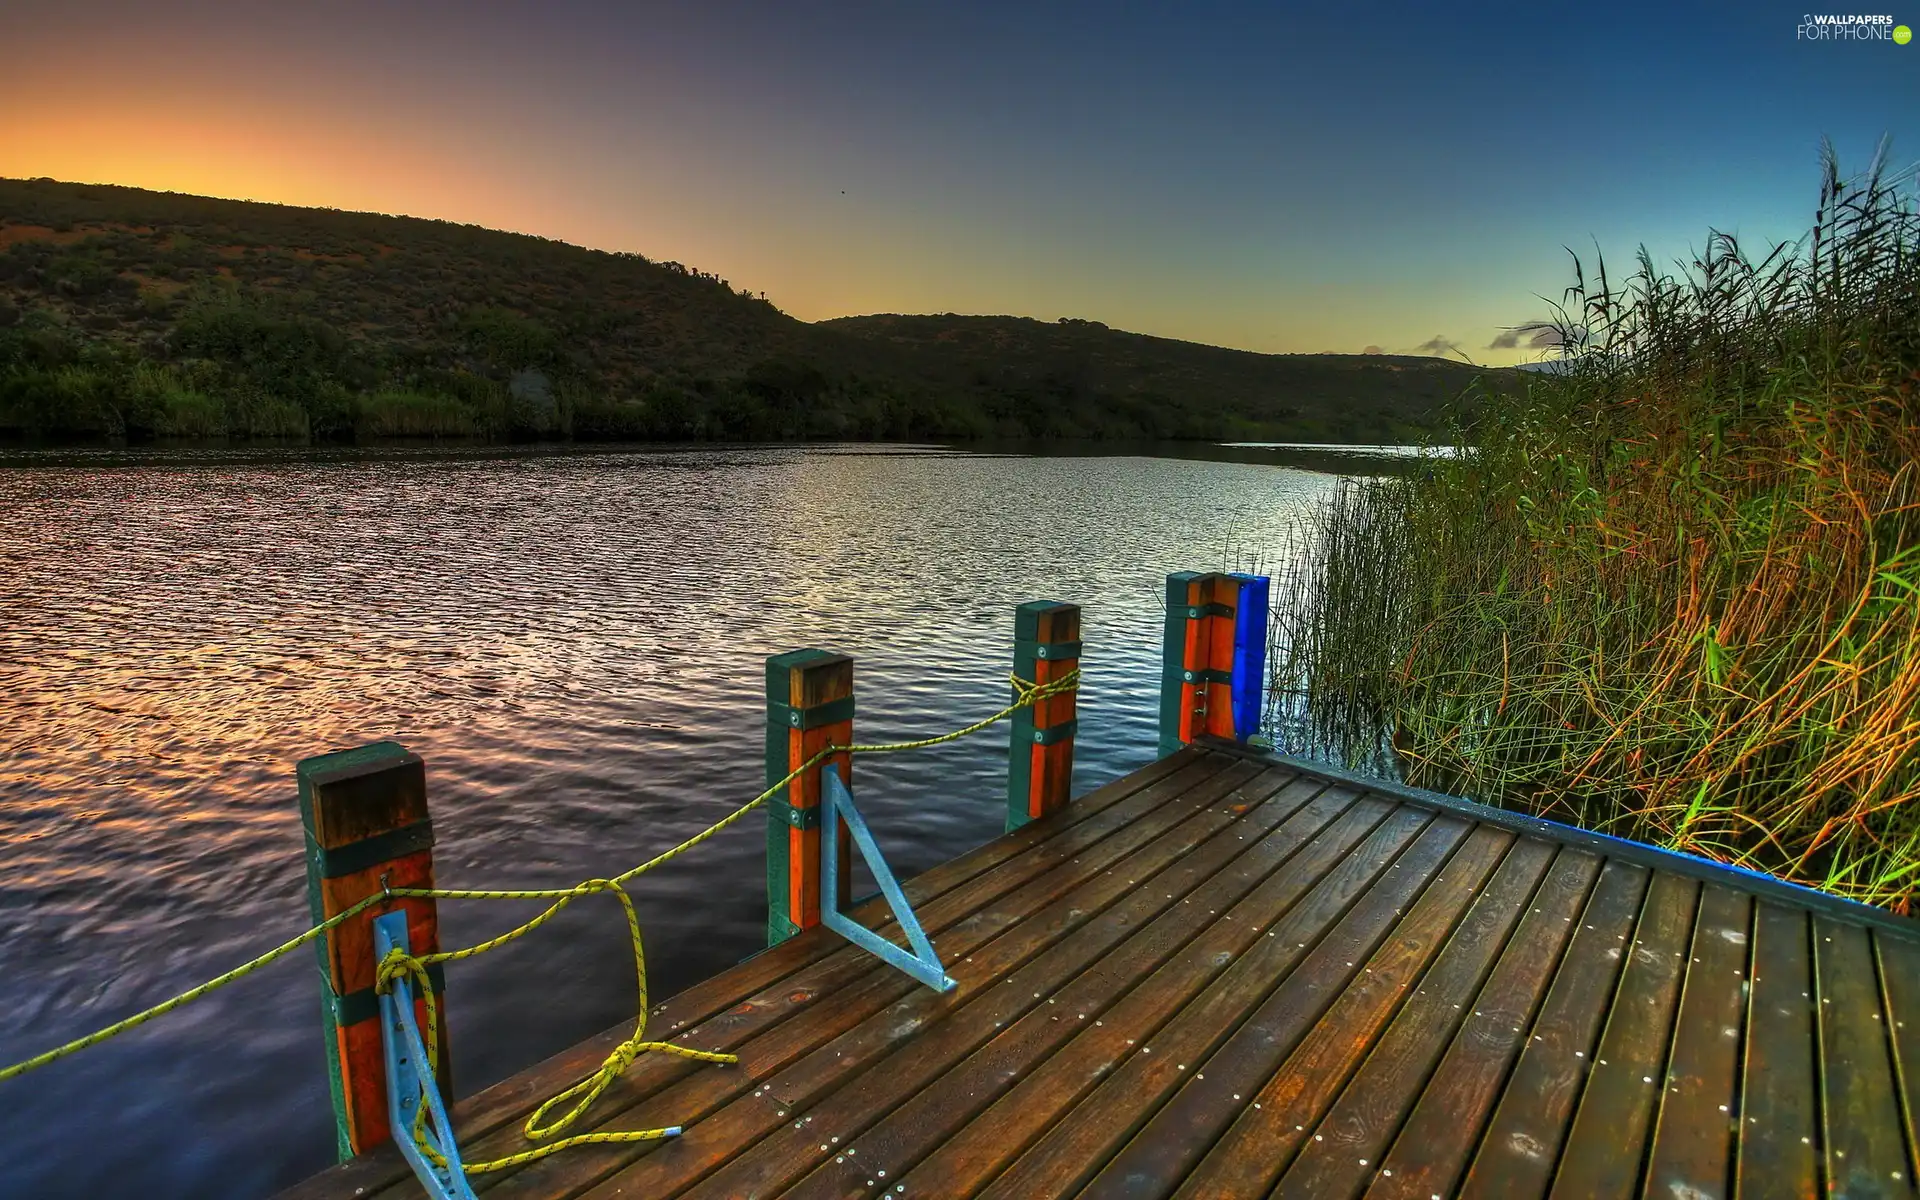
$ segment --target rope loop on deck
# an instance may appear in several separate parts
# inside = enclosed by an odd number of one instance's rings
[[[543,926],[577,899],[597,893],[612,893],[622,906],[634,954],[638,1012],[634,1035],[615,1048],[596,1070],[541,1104],[521,1127],[530,1142],[557,1137],[578,1120],[642,1053],[653,1051],[720,1064],[737,1063],[738,1056],[645,1039],[649,1002],[643,941],[637,912],[625,884],[701,844],[754,811],[807,771],[836,754],[879,754],[921,749],[956,741],[985,729],[1047,698],[1077,690],[1082,672],[1075,666],[1056,678],[1041,684],[1008,674],[1016,696],[1013,703],[986,718],[949,733],[912,741],[827,746],[748,802],[694,836],[616,877],[584,881],[569,888],[502,890],[427,888],[385,888],[251,961],[172,998],[97,1031],[0,1070],[1,1083],[122,1034],[253,973],[309,943],[370,908],[405,898],[460,900],[549,900],[548,908],[516,928],[470,947],[415,956],[395,948],[378,966],[375,989],[385,994],[399,977],[410,979],[427,1012],[426,1045],[429,1077],[437,1078],[439,1002],[429,983],[428,966],[474,957],[505,945]],[[652,1140],[678,1134],[679,1126],[641,1130],[597,1132],[570,1136],[497,1160],[462,1164],[469,1175],[520,1166],[576,1145]],[[412,1137],[423,1154],[440,1166],[446,1163],[425,1137],[425,1104],[416,1113]],[[548,1123],[548,1113],[569,1100],[575,1101],[567,1111]]]

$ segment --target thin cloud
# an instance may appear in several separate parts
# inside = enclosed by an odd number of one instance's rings
[[[1379,355],[1385,353],[1380,345],[1368,344],[1361,353],[1369,355]]]
[[[1566,331],[1551,323],[1535,321],[1504,329],[1489,344],[1488,349],[1514,349],[1524,347],[1532,349],[1560,349],[1569,344],[1564,338],[1569,332],[1576,343],[1586,337],[1585,328],[1576,327]]]
[[[1460,344],[1437,333],[1434,337],[1416,347],[1414,352],[1418,354],[1425,354],[1438,357],[1462,351]]]

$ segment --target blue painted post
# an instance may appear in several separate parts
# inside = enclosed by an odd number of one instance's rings
[[[1235,574],[1239,585],[1235,622],[1235,643],[1231,684],[1234,738],[1243,743],[1258,732],[1265,701],[1264,686],[1269,621],[1270,577]]]

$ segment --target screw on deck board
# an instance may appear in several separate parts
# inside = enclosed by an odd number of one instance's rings
[[[390,890],[434,887],[432,836],[422,759],[390,741],[304,759],[295,766],[305,838],[310,914],[316,925],[375,895],[390,897],[316,939],[322,979],[324,1032],[336,1126],[336,1149],[342,1161],[390,1140],[384,1055],[375,985],[372,921],[384,912],[406,911],[409,941],[420,955],[439,951],[436,902],[430,898],[393,898]],[[451,1100],[449,1050],[444,1019],[440,1024],[439,1083],[443,1096]]]

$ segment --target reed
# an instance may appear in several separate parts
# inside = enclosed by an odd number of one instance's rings
[[[386,389],[360,398],[355,427],[357,433],[370,437],[443,438],[473,436],[479,429],[473,410],[453,396],[402,389]]]
[[[1920,262],[1913,172],[1891,172],[1884,144],[1868,171],[1845,179],[1825,146],[1817,221],[1808,236],[1751,259],[1732,235],[1713,231],[1699,256],[1667,275],[1642,251],[1624,284],[1581,262],[1552,326],[1567,349],[1564,374],[1540,377],[1521,396],[1481,396],[1455,435],[1470,451],[1409,477],[1349,482],[1301,530],[1310,551],[1276,584],[1292,601],[1275,642],[1274,701],[1291,742],[1378,768],[1384,754],[1407,780],[1757,870],[1906,912],[1920,883]]]

